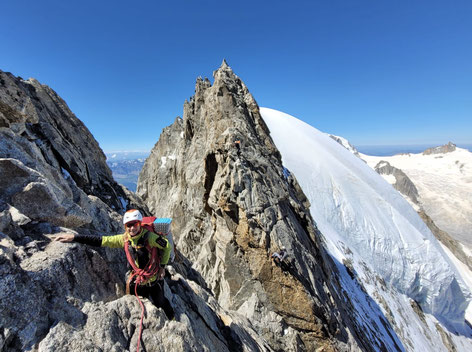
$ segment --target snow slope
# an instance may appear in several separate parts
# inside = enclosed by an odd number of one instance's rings
[[[438,227],[447,232],[454,238],[472,248],[472,153],[465,149],[457,148],[453,152],[425,155],[421,154],[401,154],[388,157],[384,156],[380,157],[361,154],[360,157],[364,160],[373,168],[382,160],[386,161],[391,165],[403,171],[412,181],[418,189],[419,199],[425,212],[431,217]]]
[[[415,339],[408,345],[415,350],[423,350],[416,346],[418,341],[422,341],[418,346],[436,346],[434,340],[439,339],[434,324],[440,321],[470,335],[470,330],[464,323],[464,315],[471,296],[461,276],[433,235],[406,200],[365,163],[328,136],[309,125],[287,114],[261,107],[261,113],[271,132],[271,136],[282,155],[284,165],[294,174],[311,203],[311,214],[325,238],[330,253],[340,263],[350,262],[370,295],[392,315],[392,319],[402,326],[406,339]],[[421,328],[411,326],[416,318],[411,315],[411,300],[418,302],[425,313],[431,314],[425,323],[431,330],[428,334]],[[454,342],[458,345],[465,344],[466,350],[472,347],[470,337]],[[381,293],[379,282],[383,282],[390,288]]]

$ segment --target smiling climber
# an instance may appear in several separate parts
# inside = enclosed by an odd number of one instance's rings
[[[148,230],[141,226],[143,217],[139,210],[133,209],[128,211],[124,214],[123,223],[125,227],[125,233],[112,236],[96,236],[75,234],[66,234],[57,236],[54,241],[67,242],[76,242],[99,247],[124,248],[128,262],[131,271],[126,284],[126,292],[150,298],[156,306],[162,308],[170,321],[174,318],[174,311],[166,297],[164,295],[163,280],[165,272],[164,268],[168,262],[171,251],[171,246],[166,238]]]

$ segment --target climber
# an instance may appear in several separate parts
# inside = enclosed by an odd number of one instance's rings
[[[287,251],[286,250],[283,246],[279,252],[274,252],[271,257],[273,258],[275,263],[278,264],[282,263],[284,259],[285,259],[287,255]]]
[[[131,268],[131,273],[127,282],[127,293],[137,294],[148,298],[150,297],[156,306],[162,308],[169,320],[174,319],[174,311],[164,294],[163,287],[163,280],[165,273],[164,268],[168,262],[170,255],[171,248],[167,239],[141,227],[143,216],[138,210],[133,209],[128,211],[124,214],[123,221],[126,230],[125,233],[113,236],[98,236],[66,234],[57,236],[54,241],[65,242],[75,242],[95,246],[102,246],[114,248],[124,248],[128,259],[128,264]]]
[[[273,253],[271,257],[274,261],[276,265],[280,267],[283,271],[289,271],[290,269],[291,264],[288,260],[287,258],[288,254],[286,249],[284,248],[286,247],[282,247],[280,251],[276,252]]]
[[[241,148],[241,144],[240,140],[236,140],[234,143],[234,147],[235,146],[237,151],[237,155],[238,157],[240,156]]]

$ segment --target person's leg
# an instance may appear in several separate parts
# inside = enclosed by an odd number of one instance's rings
[[[173,319],[175,315],[174,311],[167,298],[165,297],[164,292],[163,285],[163,281],[157,281],[153,286],[149,288],[149,293],[155,305],[163,309],[168,319],[171,320]]]
[[[289,271],[289,267],[286,262],[283,262],[283,260],[280,264],[281,269],[285,272],[285,271]]]
[[[138,295],[149,299],[150,297],[150,287],[145,285],[142,286],[140,285],[137,286],[137,291]],[[130,286],[130,292],[132,292],[132,294],[135,294],[134,288],[134,284],[132,291]]]
[[[142,285],[144,286],[138,285],[137,290],[138,295],[143,296],[141,297],[151,298],[155,306],[163,309],[165,313],[169,320],[173,319],[175,315],[174,311],[170,303],[164,295],[163,288],[163,281],[158,281],[152,286]],[[135,295],[135,284],[134,279],[130,284],[130,294]]]

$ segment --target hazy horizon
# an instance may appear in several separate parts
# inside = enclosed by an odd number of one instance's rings
[[[390,156],[401,153],[420,153],[427,149],[447,144],[448,143],[442,143],[436,144],[433,143],[429,144],[410,144],[402,145],[404,144],[394,145],[353,145],[361,153],[374,156]],[[145,151],[147,150],[123,150],[121,151],[116,150],[112,151],[103,151],[107,157],[107,161],[111,161],[132,160],[145,157],[150,154],[151,150]],[[451,141],[453,143],[460,148],[466,149],[472,152],[472,144],[457,144]],[[133,158],[127,158],[122,154],[133,155]],[[117,153],[116,160],[110,157]]]

